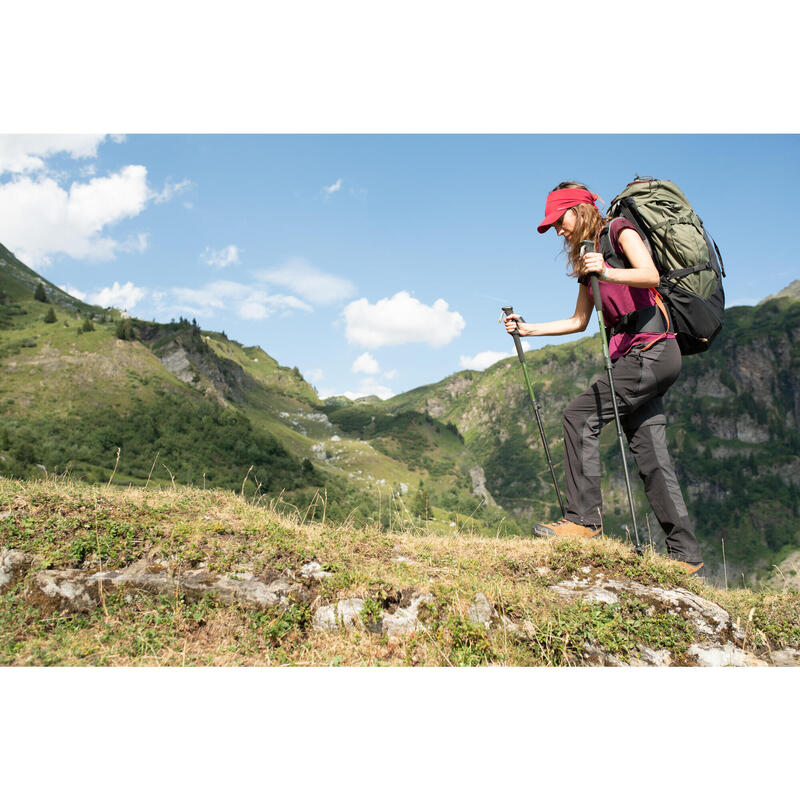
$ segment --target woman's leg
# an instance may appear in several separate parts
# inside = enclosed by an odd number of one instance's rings
[[[604,425],[615,419],[608,377],[604,375],[568,405],[563,415],[565,457],[565,471],[566,519],[582,525],[601,525],[602,506],[599,435]],[[619,413],[623,417],[658,393],[657,379],[644,368],[641,351],[635,350],[613,363],[613,378]]]
[[[649,503],[665,534],[668,555],[674,559],[694,564],[701,562],[702,557],[667,447],[663,406],[663,396],[658,396],[624,419],[624,428],[642,480]]]
[[[681,560],[700,562],[700,553],[666,446],[662,396],[680,374],[681,359],[676,340],[663,340],[647,350],[634,350],[614,363],[613,375],[619,413],[653,510],[665,531],[670,555]],[[614,418],[608,379],[604,376],[569,404],[564,414],[566,494],[567,504],[566,519],[582,525],[596,525],[601,523],[602,508],[599,436],[603,426]]]

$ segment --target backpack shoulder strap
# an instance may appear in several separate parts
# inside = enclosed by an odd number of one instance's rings
[[[610,232],[610,228],[614,220],[612,220],[602,228],[600,234],[600,251],[605,261],[613,268],[627,268],[630,266],[624,255],[618,255],[611,242]]]

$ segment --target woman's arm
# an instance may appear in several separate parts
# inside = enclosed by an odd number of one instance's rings
[[[631,266],[627,268],[616,269],[606,266],[601,253],[587,253],[583,258],[583,267],[579,274],[584,275],[596,273],[600,279],[608,283],[629,285],[634,288],[650,288],[657,287],[660,281],[660,276],[647,248],[638,233],[630,228],[624,228],[619,235],[619,242],[626,257]]]
[[[592,301],[585,286],[580,285],[574,314],[567,319],[543,323],[533,323],[517,322],[519,315],[515,314],[506,317],[505,322],[507,331],[512,334],[516,328],[521,336],[540,336],[559,335],[580,332],[585,330],[591,317],[593,306]]]

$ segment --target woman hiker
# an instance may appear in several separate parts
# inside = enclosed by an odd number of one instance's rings
[[[681,563],[689,574],[696,573],[704,564],[667,448],[663,396],[681,372],[681,355],[674,333],[670,332],[664,305],[654,290],[659,283],[659,273],[640,235],[628,221],[617,217],[610,223],[609,234],[614,251],[622,260],[623,268],[612,268],[599,252],[581,255],[581,241],[592,240],[600,251],[600,234],[607,222],[595,205],[596,196],[580,183],[563,182],[547,196],[544,219],[537,229],[542,234],[552,227],[563,239],[571,277],[576,277],[580,283],[575,311],[570,318],[544,323],[520,323],[518,313],[505,317],[506,331],[524,336],[551,336],[585,331],[593,310],[593,299],[588,277],[592,274],[598,275],[604,318],[611,331],[609,349],[620,418],[652,508],[664,531],[669,556]],[[539,535],[590,538],[601,533],[601,481],[599,438],[602,427],[614,418],[607,374],[570,403],[563,415],[567,506],[565,518],[555,523],[535,525],[534,532]]]

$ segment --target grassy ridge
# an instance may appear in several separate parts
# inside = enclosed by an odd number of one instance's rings
[[[89,615],[43,612],[24,602],[24,582],[0,596],[0,662],[4,664],[179,665],[289,664],[302,665],[556,665],[581,663],[584,644],[601,646],[624,660],[634,655],[638,645],[669,649],[678,663],[694,638],[683,618],[651,612],[633,597],[622,595],[619,603],[604,606],[556,599],[547,586],[584,568],[601,569],[610,577],[631,578],[647,585],[684,586],[716,602],[747,626],[751,650],[800,646],[800,594],[718,590],[683,575],[673,564],[653,554],[639,560],[629,549],[611,540],[581,543],[494,537],[410,524],[388,531],[377,527],[307,522],[307,511],[250,502],[233,492],[191,489],[108,489],[60,480],[18,482],[0,478],[0,546],[21,549],[36,557],[38,568],[118,568],[144,557],[177,570],[200,566],[223,573],[245,571],[259,575],[295,570],[314,558],[330,573],[312,600],[279,610],[256,611],[219,605],[211,595],[193,603],[182,596],[156,597],[120,592],[106,593],[103,604]],[[430,592],[436,600],[425,612],[425,629],[397,642],[363,630],[319,631],[310,624],[316,607],[345,598],[363,598],[365,623],[377,610],[390,608],[410,592]],[[476,592],[483,592],[509,620],[526,625],[524,638],[497,627],[487,630],[469,619],[468,609]]]

